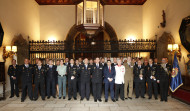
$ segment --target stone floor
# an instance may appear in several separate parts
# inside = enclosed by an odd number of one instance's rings
[[[144,99],[138,98],[140,99],[136,99],[121,101],[120,99],[117,103],[116,101],[115,103],[110,100],[106,103],[104,101],[95,103],[92,96],[91,97],[89,101],[85,101],[87,100],[85,99],[82,101],[80,101],[80,98],[79,95],[77,100],[70,100],[69,102],[67,97],[65,100],[61,99],[52,99],[54,98],[47,99],[44,101],[41,100],[41,98],[36,101],[31,101],[27,98],[22,104],[20,98],[16,98],[16,97],[10,99],[10,98],[5,99],[7,100],[1,101],[0,102],[0,111],[190,111],[190,105],[188,105],[170,97],[169,98],[168,102],[160,102],[160,100],[153,100],[155,99],[149,100],[147,99],[148,97],[146,96],[146,99]]]

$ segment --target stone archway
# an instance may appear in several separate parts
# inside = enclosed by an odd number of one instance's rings
[[[65,44],[65,49],[67,50],[71,50],[69,51],[73,50],[74,41],[76,36],[80,33],[77,29],[76,26],[76,24],[72,26],[67,35],[66,40],[66,41],[70,41],[66,43],[68,44]],[[110,37],[110,41],[114,41],[112,42],[118,41],[117,35],[114,29],[109,23],[105,22],[105,25],[103,29],[109,36]],[[119,48],[116,46],[113,47],[111,44],[111,48],[112,50],[116,50]],[[117,57],[118,55],[118,53],[112,53],[111,56],[113,57]],[[67,53],[69,54],[66,54],[66,57],[70,57],[71,54]],[[116,42],[115,44],[117,44]]]

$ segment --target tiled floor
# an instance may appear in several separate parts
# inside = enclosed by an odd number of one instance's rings
[[[11,98],[13,99],[8,98],[4,101],[0,101],[0,111],[190,111],[190,105],[188,105],[170,97],[169,98],[168,102],[160,102],[160,100],[153,100],[155,99],[149,100],[147,99],[148,97],[145,99],[140,99],[142,98],[136,99],[121,101],[120,99],[119,101],[114,103],[110,100],[106,103],[104,101],[95,103],[92,96],[91,97],[89,101],[85,101],[87,100],[85,99],[82,101],[80,101],[80,97],[78,95],[78,100],[74,100],[68,101],[67,98],[65,100],[61,99],[56,99],[50,98],[49,100],[47,99],[44,101],[40,100],[42,99],[40,98],[36,101],[31,101],[27,98],[24,103],[19,102],[21,101],[20,98],[15,98],[17,97]]]

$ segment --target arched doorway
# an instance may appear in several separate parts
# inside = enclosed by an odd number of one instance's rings
[[[104,49],[104,46],[103,41],[118,41],[118,39],[115,31],[111,25],[109,23],[105,22],[105,26],[104,26],[103,30],[96,32],[96,33],[93,37],[89,37],[86,35],[80,32],[76,29],[76,25],[73,25],[73,26],[70,30],[66,38],[66,41],[70,41],[65,45],[66,50],[70,50],[71,51],[66,54],[66,57],[73,58],[77,58],[81,57],[83,58],[88,57],[86,58],[102,57],[106,56],[107,57],[117,57],[118,55],[118,53],[107,53],[99,52],[101,53],[93,52],[94,51],[99,51]],[[119,48],[116,45],[112,46],[111,44],[111,48],[112,50],[116,50]],[[72,50],[76,50],[75,51],[75,53],[72,53]],[[97,43],[93,42],[95,41],[99,41]],[[80,47],[84,45],[86,47]],[[77,49],[78,52],[76,52]],[[116,44],[118,43],[113,43]]]

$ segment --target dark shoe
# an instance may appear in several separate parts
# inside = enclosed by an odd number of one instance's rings
[[[48,96],[47,99],[50,99],[50,96]]]
[[[127,99],[129,98],[124,98]]]
[[[120,100],[124,101],[126,99],[123,98]]]
[[[144,97],[140,97],[144,99],[146,97],[142,96]]]
[[[155,99],[156,100],[158,100],[157,96]]]
[[[160,101],[163,102],[162,98]]]
[[[152,99],[152,97],[147,98],[150,99]]]
[[[102,102],[102,100],[100,99],[97,100],[100,102]]]
[[[53,98],[56,98],[56,96],[53,96]]]
[[[137,99],[140,97],[135,97]]]
[[[45,99],[46,98],[42,98],[43,102]]]
[[[87,101],[89,101],[89,98],[87,98]]]
[[[62,98],[65,99],[65,96]]]
[[[80,101],[83,101],[83,98],[81,98]]]
[[[35,101],[38,99],[36,98],[32,99]]]
[[[112,99],[113,102],[116,102],[115,99]]]
[[[8,98],[13,98],[15,96],[11,96]]]
[[[77,100],[76,96],[75,98],[74,96],[74,100]]]
[[[129,96],[128,98],[132,100],[131,96],[130,98]]]
[[[16,97],[19,97],[19,95],[16,95]]]
[[[21,100],[21,102],[24,102],[24,100]]]
[[[118,99],[115,100],[118,101]]]
[[[166,99],[165,102],[168,102]]]
[[[97,99],[95,99],[94,102],[97,102]]]
[[[108,99],[105,99],[105,102],[108,102]]]
[[[68,100],[71,100],[71,98],[68,98]]]
[[[61,99],[61,97],[58,98]]]

